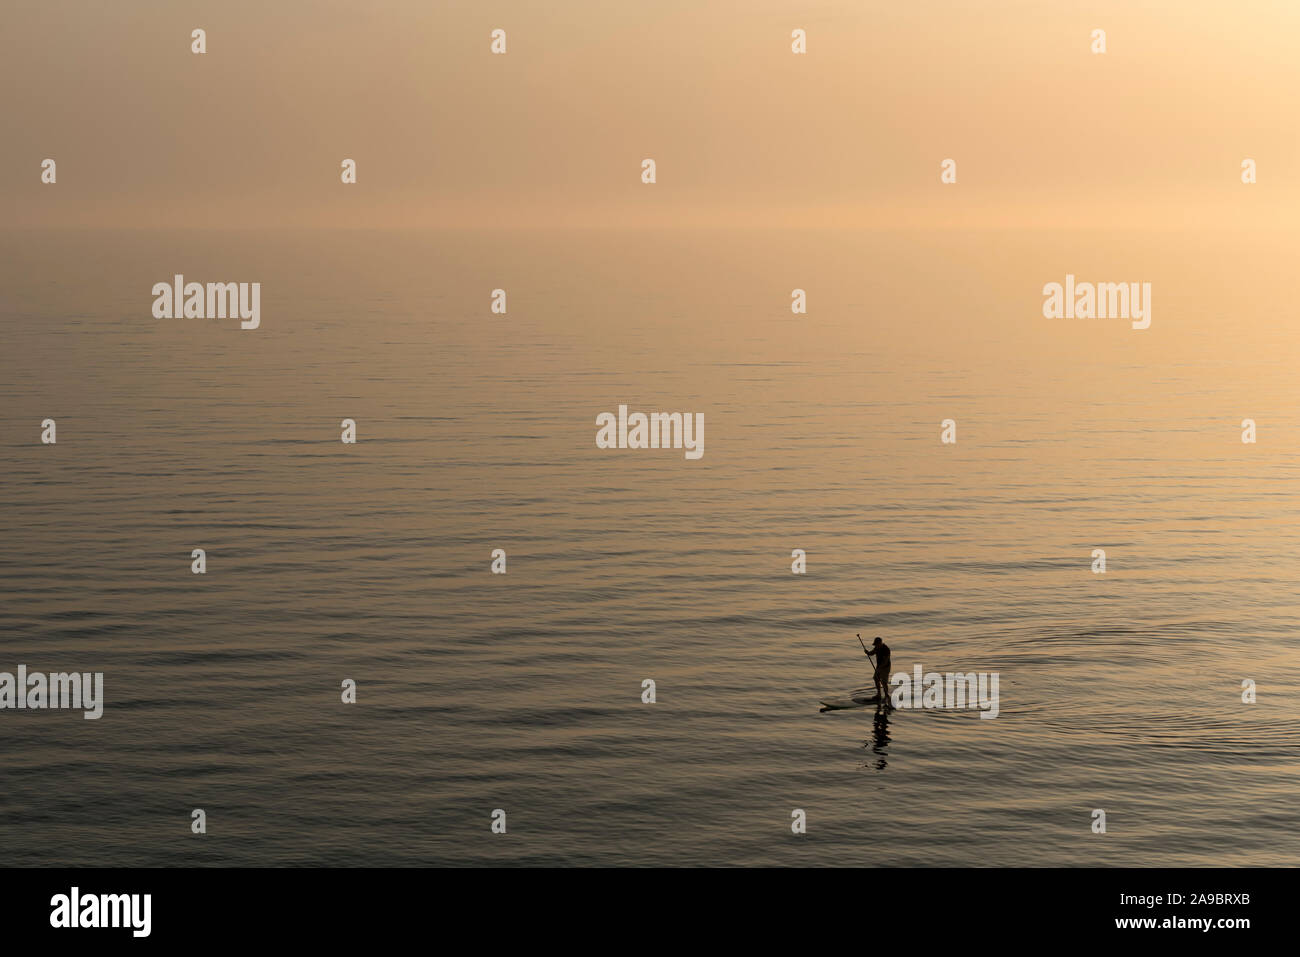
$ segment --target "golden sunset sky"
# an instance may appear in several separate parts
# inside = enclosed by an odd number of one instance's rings
[[[901,4],[856,0],[560,0],[556,2],[264,0],[90,2],[7,0],[0,46],[0,81],[8,92],[0,164],[0,209],[9,225],[452,227],[555,226],[1120,227],[1287,227],[1300,199],[1300,5],[1291,0],[1066,2],[1062,0],[913,0]],[[1259,163],[1259,185],[1242,186],[1239,165],[1248,156]],[[940,185],[939,163],[950,156],[958,162],[958,184]],[[508,54],[494,57],[488,49],[493,28],[507,30]],[[40,183],[40,162],[50,156],[59,164],[56,186]],[[658,184],[640,183],[640,163],[647,156],[658,163]],[[339,183],[343,158],[358,161],[358,185]],[[808,54],[791,54],[791,30],[807,30]],[[191,54],[191,30],[206,29],[208,53]],[[1108,53],[1091,53],[1091,30],[1105,29]]]

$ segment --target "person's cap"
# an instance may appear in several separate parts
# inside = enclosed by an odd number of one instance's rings
[[[881,638],[878,636],[876,636],[873,641],[873,645],[880,644],[881,644]]]

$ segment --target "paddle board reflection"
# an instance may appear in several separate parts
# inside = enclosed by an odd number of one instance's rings
[[[872,738],[864,743],[864,748],[870,748],[875,757],[874,762],[869,762],[867,767],[873,767],[877,770],[883,770],[887,764],[888,748],[891,738],[889,731],[889,714],[892,708],[889,704],[879,704],[877,708],[873,719]]]

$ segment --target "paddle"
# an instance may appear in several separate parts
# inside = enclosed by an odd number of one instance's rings
[[[857,636],[863,648],[865,654],[869,657],[873,654],[866,648],[865,644],[861,638],[860,633],[858,633]]]

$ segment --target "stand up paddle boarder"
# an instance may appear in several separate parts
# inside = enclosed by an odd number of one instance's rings
[[[873,650],[868,650],[863,642],[860,634],[857,634],[867,656],[874,659],[875,670],[873,675],[875,687],[879,698],[882,703],[888,699],[891,658],[891,653],[889,647],[883,643],[879,636],[874,637]]]

